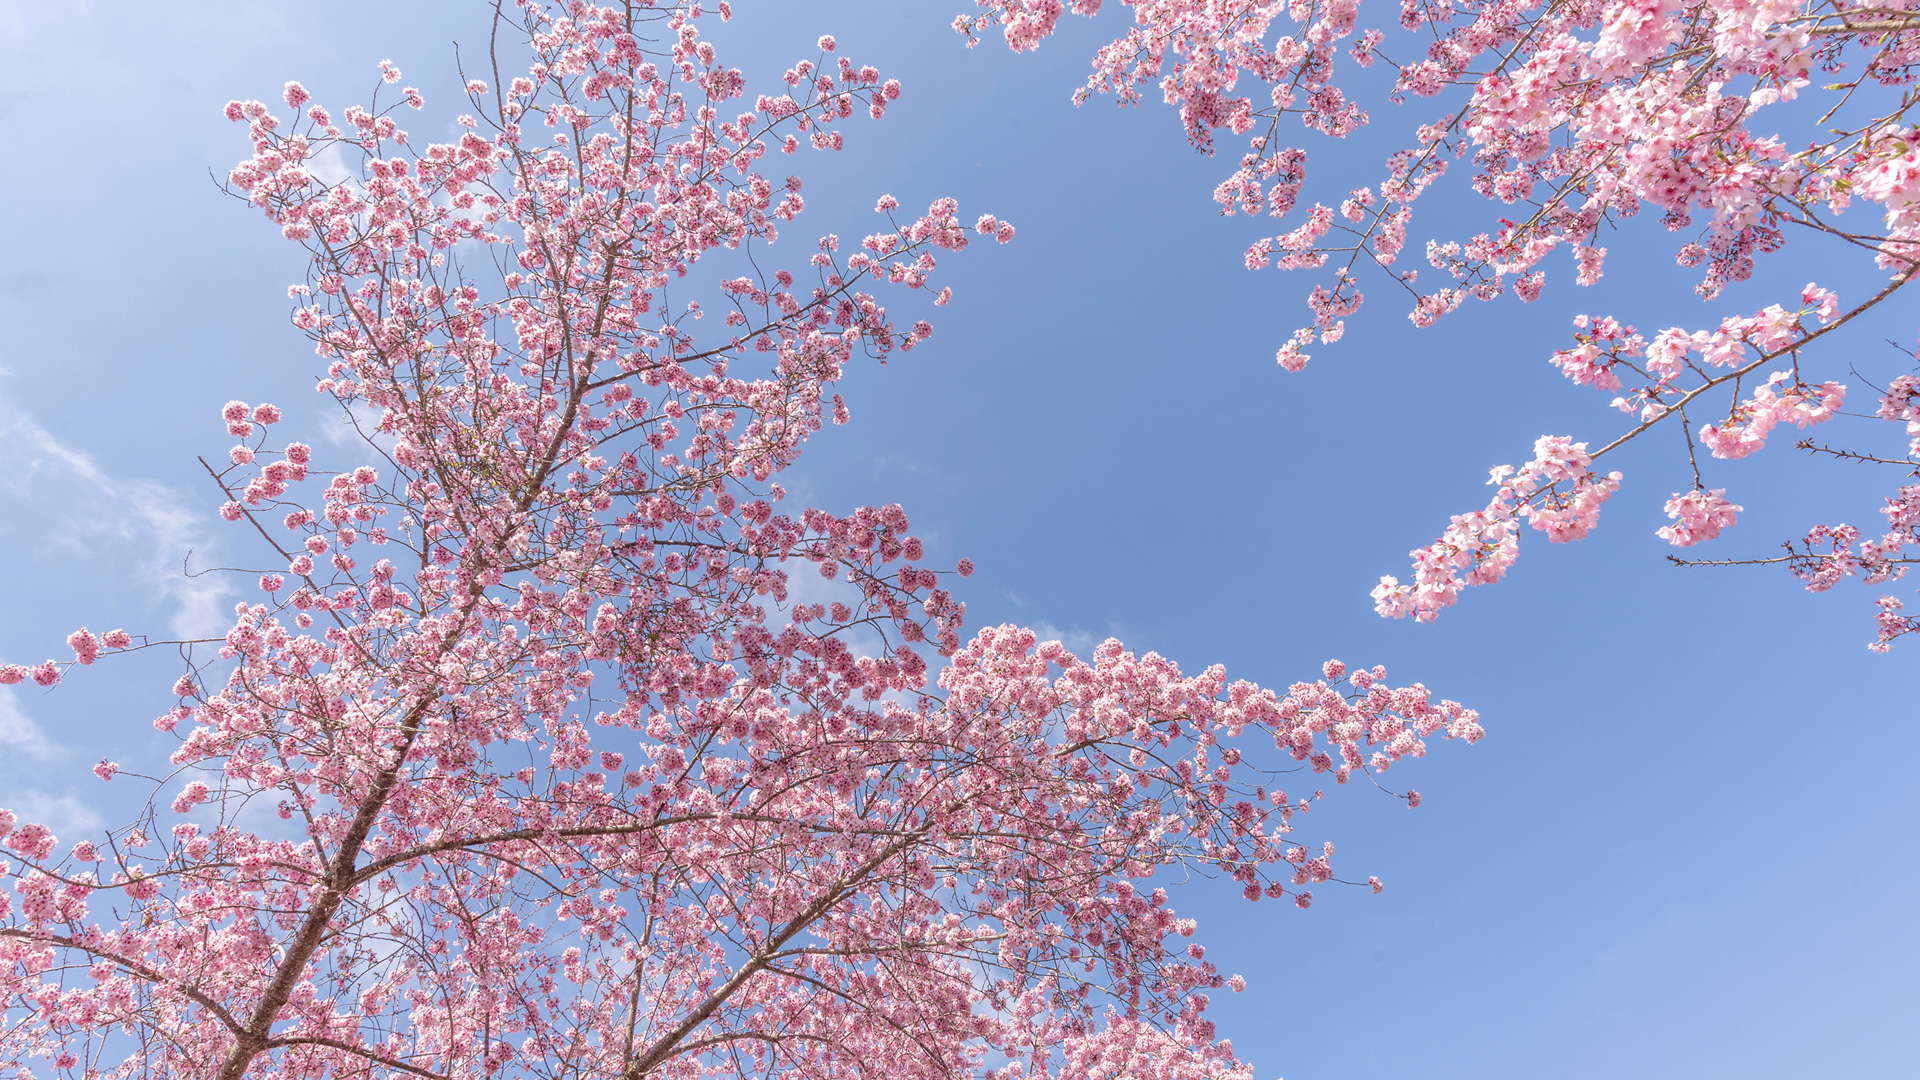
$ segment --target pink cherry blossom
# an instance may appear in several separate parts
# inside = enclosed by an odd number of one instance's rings
[[[1678,431],[1697,474],[1701,447],[1723,462],[1757,453],[1781,421],[1804,427],[1836,416],[1845,392],[1837,378],[1862,352],[1821,340],[1920,279],[1920,130],[1911,122],[1915,101],[1888,89],[1909,82],[1920,59],[1920,23],[1908,2],[1870,10],[1836,0],[1799,4],[1745,0],[1598,0],[1580,5],[1486,2],[1379,9],[1385,29],[1364,28],[1359,0],[1320,3],[1119,0],[1118,4],[978,0],[952,25],[973,46],[996,30],[1014,52],[1030,52],[1058,30],[1062,16],[1120,12],[1119,35],[1093,55],[1093,72],[1073,100],[1105,94],[1128,106],[1154,96],[1175,108],[1189,144],[1214,155],[1224,134],[1247,140],[1212,193],[1223,214],[1282,219],[1245,239],[1245,267],[1308,274],[1315,328],[1274,327],[1279,367],[1302,371],[1316,331],[1323,346],[1338,342],[1364,302],[1359,279],[1370,275],[1408,298],[1410,321],[1427,328],[1469,300],[1541,297],[1549,259],[1567,259],[1576,286],[1599,282],[1617,222],[1646,211],[1677,236],[1668,250],[1681,266],[1701,271],[1696,293],[1710,302],[1789,246],[1816,242],[1885,274],[1884,287],[1849,306],[1818,284],[1702,331],[1583,333],[1548,359],[1576,384],[1607,392],[1627,424],[1592,453],[1595,460],[1657,427]],[[1412,587],[1387,578],[1373,594],[1382,615],[1430,618],[1464,586],[1497,578],[1513,555],[1505,512],[1458,517],[1441,543],[1421,556]],[[1308,147],[1321,160],[1384,108],[1412,109],[1384,162],[1339,162],[1338,175],[1375,167],[1374,182],[1327,193],[1339,210],[1309,200]],[[1454,210],[1422,227],[1421,196],[1441,182],[1454,182],[1495,203],[1481,222],[1463,224]],[[1438,285],[1419,286],[1403,255],[1423,227],[1443,231],[1423,244]],[[1590,526],[1588,510],[1572,504],[1551,532],[1570,540]],[[1909,423],[1910,457],[1920,457],[1920,418],[1905,415],[1909,395],[1882,415]],[[1898,466],[1898,458],[1842,449],[1853,460]],[[1387,81],[1358,73],[1382,59],[1398,74]],[[1900,608],[1879,604],[1882,629]],[[1476,570],[1480,581],[1457,578],[1449,568]],[[1915,377],[1897,369],[1877,384]]]
[[[194,807],[206,801],[210,796],[209,786],[203,781],[196,780],[188,783],[172,803],[172,809],[177,813],[186,813]]]
[[[1875,539],[1863,539],[1862,530],[1850,525],[1815,525],[1799,543],[1788,545],[1789,554],[1765,562],[1785,562],[1810,592],[1824,592],[1845,578],[1857,576],[1870,586],[1905,579],[1909,565],[1919,560],[1908,549],[1920,550],[1920,484],[1901,486],[1881,509],[1887,531]],[[1905,606],[1898,598],[1883,595],[1876,602],[1876,636],[1868,647],[1885,653],[1894,639],[1920,630],[1920,618],[1898,614]]]
[[[13,829],[6,839],[6,846],[25,858],[31,860],[45,860],[57,847],[57,837],[43,824],[30,822]]]
[[[1535,442],[1535,457],[1516,470],[1513,466],[1495,467],[1488,482],[1497,491],[1483,510],[1455,516],[1441,538],[1413,553],[1414,584],[1402,586],[1396,577],[1384,576],[1371,594],[1380,615],[1396,618],[1411,616],[1420,622],[1431,622],[1442,608],[1452,605],[1464,588],[1498,582],[1518,556],[1519,521],[1525,520],[1555,543],[1582,539],[1596,525],[1600,507],[1619,489],[1621,473],[1593,472],[1585,443],[1574,443],[1567,437],[1543,436]]]
[[[1689,546],[1716,538],[1722,529],[1732,526],[1743,507],[1732,504],[1725,499],[1725,489],[1715,489],[1709,492],[1696,490],[1681,494],[1676,493],[1665,505],[1666,515],[1677,523],[1657,529],[1657,535],[1675,546]]]
[[[75,662],[83,666],[90,665],[99,657],[101,649],[101,640],[83,627],[69,635],[67,639],[68,646],[74,650]]]
[[[524,1],[502,7],[485,55],[511,67],[500,97],[468,86],[470,114],[405,132],[394,100],[280,116],[259,100],[228,108],[248,143],[228,185],[310,259],[292,324],[313,346],[327,406],[361,421],[365,443],[268,451],[251,429],[280,417],[234,401],[220,422],[251,451],[214,470],[233,542],[290,565],[236,605],[224,635],[195,643],[154,728],[175,740],[165,759],[127,767],[159,778],[140,816],[62,857],[44,824],[7,828],[0,989],[32,1007],[0,1034],[0,1060],[42,1059],[64,1074],[128,1052],[99,1074],[307,1080],[349,1076],[658,1078],[857,1075],[883,1066],[905,1080],[1100,1075],[1252,1080],[1207,1009],[1226,977],[1162,882],[1215,875],[1243,897],[1306,906],[1342,887],[1330,842],[1302,835],[1325,789],[1289,795],[1275,781],[1324,774],[1370,793],[1441,741],[1484,737],[1477,712],[1373,668],[1326,663],[1319,678],[1270,688],[1106,640],[1083,656],[1022,626],[971,627],[958,585],[974,568],[916,533],[905,506],[812,507],[792,503],[779,477],[847,408],[842,377],[930,342],[948,256],[1014,228],[940,197],[920,215],[883,203],[883,232],[774,246],[807,219],[800,178],[765,174],[771,152],[832,151],[901,89],[833,44],[760,81],[726,65],[695,4],[601,6]],[[1504,489],[1510,510],[1557,536],[1585,529],[1606,485],[1579,444],[1555,439]],[[1331,132],[1364,122],[1348,101],[1318,93],[1314,121]],[[11,683],[59,679],[52,663],[0,669]],[[1328,41],[1352,31],[1349,2],[1316,32]],[[1386,198],[1404,202],[1425,174],[1409,167]],[[1023,41],[1052,29],[1044,11],[1027,11]],[[813,578],[835,582],[830,600],[798,593]],[[1218,93],[1194,106],[1246,118]],[[319,156],[352,178],[322,183]],[[1323,313],[1357,301],[1333,290]]]
[[[1892,381],[1888,389],[1880,399],[1876,414],[1881,419],[1894,422],[1904,421],[1906,434],[1910,436],[1909,457],[1920,458],[1920,375],[1902,375]]]

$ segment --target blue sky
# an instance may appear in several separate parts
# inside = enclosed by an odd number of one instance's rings
[[[1604,443],[1621,425],[1602,395],[1573,387],[1544,361],[1580,310],[1693,329],[1793,294],[1811,276],[1857,298],[1875,276],[1801,244],[1716,304],[1702,305],[1650,217],[1622,230],[1600,285],[1579,291],[1559,263],[1539,304],[1475,304],[1422,332],[1384,292],[1297,376],[1272,364],[1274,346],[1305,318],[1305,279],[1240,267],[1260,224],[1218,216],[1208,194],[1229,166],[1190,152],[1169,109],[1068,103],[1094,47],[1120,32],[1123,9],[1076,21],[1034,56],[965,47],[946,27],[962,3],[739,3],[722,54],[762,82],[835,33],[845,54],[907,84],[883,123],[852,125],[844,153],[800,158],[809,209],[789,237],[871,232],[873,199],[890,191],[911,210],[943,194],[1016,223],[1018,239],[942,258],[955,297],[925,348],[846,382],[854,423],[817,439],[788,486],[828,509],[901,501],[939,559],[973,558],[968,622],[1036,624],[1082,648],[1112,633],[1134,647],[1276,685],[1309,677],[1327,656],[1373,665],[1480,709],[1489,738],[1394,771],[1427,797],[1417,812],[1365,790],[1336,791],[1302,834],[1336,841],[1342,873],[1386,879],[1385,894],[1329,891],[1304,913],[1196,882],[1177,893],[1224,969],[1246,974],[1251,989],[1215,1005],[1224,1030],[1262,1078],[1910,1075],[1920,1052],[1916,990],[1915,673],[1920,641],[1868,654],[1870,591],[1852,582],[1815,597],[1780,572],[1667,567],[1659,504],[1687,481],[1678,437],[1644,439],[1610,463],[1627,477],[1589,541],[1551,548],[1530,531],[1508,582],[1470,592],[1432,628],[1376,618],[1365,592],[1455,514],[1482,504],[1487,467],[1520,460],[1544,432]],[[0,1],[0,129],[13,153],[0,181],[0,564],[0,660],[39,661],[75,626],[194,629],[233,601],[218,577],[179,577],[189,547],[195,568],[248,559],[194,458],[225,449],[214,413],[229,398],[280,403],[313,442],[328,438],[311,353],[284,319],[299,252],[212,184],[246,148],[218,106],[299,80],[336,108],[365,96],[389,56],[451,121],[452,42],[484,39],[482,4],[36,4]],[[57,689],[0,696],[0,803],[53,818],[68,838],[124,812],[85,766],[164,751],[147,724],[176,672],[158,657],[98,666]],[[1708,475],[1748,512],[1706,555],[1762,555],[1815,520],[1868,520],[1892,478],[1805,460],[1786,441]],[[1377,107],[1374,127],[1345,144],[1310,138],[1311,200],[1376,179],[1381,158],[1419,114]],[[1911,343],[1912,312],[1858,328],[1820,362],[1845,382],[1898,359],[1882,338]],[[1482,230],[1496,211],[1468,196],[1423,200],[1408,246]],[[1855,423],[1851,438],[1895,446],[1891,425]]]

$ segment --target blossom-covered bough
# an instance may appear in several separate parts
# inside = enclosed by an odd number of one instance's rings
[[[339,462],[280,438],[277,407],[230,402],[221,419],[238,443],[213,473],[227,518],[275,560],[211,658],[202,647],[155,726],[179,740],[169,762],[97,765],[100,779],[155,784],[138,820],[74,843],[1,810],[0,1061],[8,1076],[562,1078],[804,1077],[1249,1076],[1207,1017],[1208,992],[1245,983],[1218,971],[1154,877],[1174,866],[1232,880],[1246,897],[1308,901],[1333,875],[1331,846],[1293,838],[1323,778],[1376,777],[1438,737],[1479,738],[1473,711],[1330,660],[1318,679],[1277,692],[1105,643],[1085,659],[1010,625],[964,637],[950,571],[932,569],[900,506],[786,513],[777,477],[827,417],[848,419],[833,386],[851,362],[913,348],[932,328],[896,322],[879,296],[927,297],[938,255],[1014,231],[989,215],[966,226],[946,198],[916,217],[881,199],[886,225],[849,252],[828,236],[792,270],[766,267],[777,232],[802,212],[801,181],[763,176],[770,153],[839,148],[846,119],[884,113],[900,87],[840,56],[831,38],[757,99],[698,32],[702,8],[523,3],[501,12],[492,67],[464,86],[472,110],[455,142],[418,143],[398,123],[423,97],[332,114],[289,83],[284,104],[232,103],[254,144],[230,184],[313,256],[292,315],[329,367],[320,388],[366,428],[365,458]],[[73,661],[0,667],[0,682],[54,685],[68,671],[144,645],[134,634],[72,634]],[[509,68],[516,31],[533,54],[524,76]]]
[[[1294,216],[1308,172],[1293,124],[1341,138],[1369,121],[1361,100],[1439,103],[1407,146],[1389,156],[1379,180],[1308,208],[1291,231],[1253,243],[1246,266],[1321,272],[1308,297],[1314,324],[1295,331],[1277,351],[1280,365],[1299,371],[1314,340],[1334,342],[1363,302],[1363,275],[1408,296],[1412,322],[1426,327],[1470,298],[1539,297],[1552,251],[1569,248],[1578,283],[1591,285],[1604,270],[1603,231],[1647,209],[1685,239],[1675,252],[1682,266],[1704,268],[1697,292],[1710,301],[1798,231],[1884,270],[1886,286],[1848,306],[1820,285],[1702,329],[1670,328],[1648,337],[1609,318],[1579,320],[1575,346],[1550,358],[1569,378],[1608,393],[1634,423],[1598,451],[1564,437],[1542,437],[1527,464],[1493,470],[1496,493],[1483,510],[1455,517],[1440,539],[1415,553],[1411,585],[1386,576],[1372,594],[1382,615],[1430,621],[1466,587],[1498,581],[1515,558],[1522,519],[1558,542],[1584,537],[1621,478],[1593,467],[1605,454],[1655,428],[1672,431],[1694,461],[1694,490],[1672,496],[1662,537],[1681,547],[1714,537],[1740,510],[1700,475],[1698,449],[1727,460],[1758,450],[1778,423],[1820,424],[1840,412],[1847,388],[1823,374],[1858,357],[1821,339],[1903,290],[1920,270],[1920,136],[1912,122],[1920,51],[1920,3],[1909,0],[1402,0],[1389,16],[1400,32],[1360,28],[1360,0],[1122,0],[1135,25],[1094,56],[1094,73],[1075,98],[1109,92],[1128,105],[1155,89],[1178,110],[1192,144],[1211,154],[1219,129],[1251,139],[1235,170],[1213,193],[1224,214]],[[1781,560],[1790,562],[1815,590],[1858,572],[1871,584],[1898,579],[1912,561],[1920,488],[1906,485],[1886,502],[1887,532],[1868,542],[1852,526],[1818,527]],[[1426,243],[1426,272],[1402,265],[1416,201],[1462,158],[1470,160],[1472,190],[1509,208],[1486,233]],[[973,42],[998,25],[1013,50],[1035,49],[1070,8],[1060,0],[982,0],[953,24]],[[1877,416],[1907,426],[1908,454],[1841,451],[1913,474],[1920,465],[1920,417],[1912,365],[1902,360],[1879,378]],[[1876,650],[1920,626],[1894,596],[1880,598]],[[1071,0],[1073,13],[1095,15],[1102,0]]]

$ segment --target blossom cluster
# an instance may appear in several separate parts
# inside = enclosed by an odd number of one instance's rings
[[[1686,547],[1716,538],[1722,530],[1735,524],[1738,515],[1744,508],[1727,501],[1724,488],[1710,491],[1695,491],[1674,494],[1665,505],[1665,513],[1677,523],[1657,529],[1657,535],[1675,546]]]
[[[1909,566],[1920,559],[1906,553],[1909,548],[1920,549],[1920,484],[1901,486],[1881,509],[1886,529],[1878,539],[1862,539],[1860,530],[1850,525],[1816,525],[1784,559],[1810,592],[1823,592],[1846,577],[1859,575],[1866,584],[1881,584],[1904,579]],[[1869,647],[1885,653],[1894,639],[1920,630],[1920,617],[1900,615],[1905,605],[1895,596],[1883,595],[1876,601],[1876,638]]]
[[[426,95],[332,113],[300,86],[226,110],[253,142],[229,183],[312,258],[290,315],[325,367],[317,390],[365,425],[363,460],[281,439],[277,406],[228,403],[220,517],[262,539],[272,561],[224,635],[194,656],[153,727],[176,742],[142,818],[66,849],[46,826],[0,810],[0,998],[0,1064],[104,1076],[578,1076],[688,1080],[717,1073],[841,1075],[884,1062],[905,1077],[1101,1073],[1120,1061],[1168,1075],[1247,1076],[1208,1015],[1209,991],[1248,984],[1221,971],[1155,879],[1181,866],[1232,879],[1245,897],[1307,906],[1337,878],[1331,843],[1298,835],[1326,781],[1372,780],[1426,754],[1431,740],[1482,738],[1474,710],[1337,661],[1281,692],[1105,642],[1086,659],[1019,626],[969,631],[957,584],[973,564],[941,568],[900,505],[794,509],[779,479],[817,433],[852,416],[836,385],[861,361],[896,358],[930,339],[932,325],[888,305],[945,306],[937,259],[1014,228],[941,197],[916,215],[881,197],[881,225],[856,246],[826,234],[784,267],[770,244],[805,212],[802,180],[763,174],[768,154],[837,149],[854,114],[880,119],[903,90],[826,38],[755,98],[698,25],[732,10],[520,2],[496,29],[523,33],[529,65],[499,88],[474,79],[453,139],[417,140],[398,124]],[[132,634],[71,636],[76,665],[136,646]],[[66,664],[0,668],[0,682],[58,682]],[[346,180],[320,180],[321,154],[353,163]],[[102,760],[101,780],[135,774]]]
[[[1371,594],[1377,611],[1384,616],[1430,622],[1467,587],[1498,582],[1518,557],[1519,522],[1524,519],[1556,544],[1584,538],[1597,522],[1600,507],[1618,490],[1622,477],[1618,471],[1602,474],[1594,471],[1585,443],[1573,443],[1568,437],[1544,436],[1536,441],[1533,458],[1517,469],[1510,465],[1493,468],[1488,483],[1497,489],[1483,510],[1456,516],[1441,537],[1428,546],[1412,551],[1414,582],[1404,586],[1393,576],[1383,576]]]
[[[1639,0],[1406,2],[1388,9],[1389,30],[1365,28],[1359,0],[1119,0],[1133,24],[1093,56],[1093,71],[1075,100],[1104,93],[1129,106],[1155,91],[1178,111],[1189,143],[1212,155],[1222,132],[1246,138],[1246,150],[1212,194],[1224,213],[1293,220],[1247,247],[1245,265],[1321,275],[1305,297],[1314,322],[1283,336],[1275,360],[1290,373],[1306,367],[1311,343],[1338,341],[1364,301],[1359,279],[1368,274],[1409,298],[1408,319],[1428,327],[1470,299],[1539,298],[1555,251],[1565,251],[1575,285],[1592,285],[1605,274],[1608,249],[1597,241],[1620,220],[1651,210],[1677,239],[1672,255],[1682,267],[1702,269],[1696,292],[1712,301],[1796,235],[1836,242],[1887,273],[1887,286],[1849,308],[1813,284],[1800,297],[1692,334],[1673,327],[1647,340],[1611,319],[1583,321],[1575,345],[1548,358],[1575,383],[1622,394],[1613,404],[1638,421],[1594,457],[1663,423],[1724,460],[1753,454],[1781,421],[1805,427],[1836,415],[1845,390],[1833,379],[1802,374],[1803,348],[1920,279],[1920,143],[1913,95],[1895,92],[1920,70],[1920,9],[1910,0],[1870,8],[1844,0]],[[1344,138],[1370,122],[1372,102],[1432,110],[1414,120],[1412,139],[1387,155],[1374,182],[1309,203],[1308,146],[1314,138]],[[1432,614],[1453,596],[1449,566],[1490,565],[1479,577],[1498,576],[1508,519],[1458,518],[1417,572],[1431,604],[1391,585],[1376,596],[1384,615]],[[1427,271],[1403,265],[1419,200],[1452,170],[1503,214],[1473,236],[1426,240]],[[1056,0],[981,0],[953,24],[974,45],[997,26],[1010,49],[1029,52],[1054,33],[1069,6]],[[1702,393],[1732,382],[1728,416],[1693,426]],[[1743,387],[1764,363],[1786,371]],[[1069,10],[1090,17],[1104,6],[1087,0]],[[1915,443],[1920,448],[1920,421],[1906,415]],[[1693,527],[1667,537],[1705,538]]]

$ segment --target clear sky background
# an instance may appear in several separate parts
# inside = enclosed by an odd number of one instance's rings
[[[1385,290],[1298,376],[1274,366],[1272,351],[1305,317],[1306,278],[1244,271],[1240,255],[1263,224],[1219,216],[1208,195],[1230,165],[1189,151],[1170,109],[1068,103],[1094,48],[1124,30],[1120,5],[1018,58],[995,42],[970,52],[946,27],[963,2],[736,2],[741,18],[713,34],[758,90],[831,31],[845,54],[907,84],[883,123],[853,123],[844,153],[798,157],[809,210],[788,232],[796,266],[813,236],[873,232],[872,201],[890,191],[912,210],[943,194],[1016,223],[1018,239],[941,258],[956,295],[926,347],[846,381],[854,423],[819,436],[788,483],[805,501],[842,512],[864,503],[903,502],[939,562],[970,556],[969,624],[1022,621],[1083,650],[1104,637],[1273,685],[1313,677],[1325,657],[1386,667],[1480,710],[1489,736],[1476,748],[1445,743],[1390,776],[1426,794],[1416,812],[1369,789],[1332,791],[1301,836],[1336,840],[1343,876],[1381,875],[1386,893],[1330,889],[1306,912],[1197,882],[1177,894],[1221,965],[1252,984],[1214,1009],[1261,1080],[1379,1077],[1907,1077],[1920,1061],[1915,788],[1917,640],[1871,656],[1870,590],[1852,582],[1814,597],[1781,571],[1673,569],[1663,561],[1660,503],[1689,479],[1678,436],[1655,435],[1607,462],[1627,477],[1589,541],[1554,547],[1530,531],[1507,583],[1470,592],[1432,628],[1376,618],[1365,592],[1456,514],[1483,504],[1488,466],[1522,461],[1543,432],[1605,443],[1622,418],[1546,364],[1580,310],[1693,329],[1793,294],[1811,277],[1853,299],[1878,286],[1875,273],[1800,244],[1716,304],[1701,304],[1650,214],[1622,232],[1598,287],[1576,290],[1569,260],[1552,264],[1544,300],[1471,305],[1423,332]],[[70,629],[205,630],[238,595],[216,575],[183,579],[178,568],[252,563],[194,457],[225,452],[216,409],[229,398],[282,404],[296,432],[331,450],[310,347],[284,320],[301,252],[213,184],[247,148],[218,112],[229,97],[270,99],[293,77],[336,110],[369,94],[386,57],[428,94],[428,113],[407,125],[423,141],[452,128],[455,40],[474,58],[487,30],[482,3],[0,3],[0,612],[0,661],[61,657]],[[133,785],[100,785],[86,771],[103,754],[128,763],[168,749],[148,726],[177,671],[159,657],[98,665],[51,692],[0,690],[0,803],[49,821],[67,839],[125,816]],[[1893,477],[1805,460],[1787,436],[1752,460],[1712,464],[1708,479],[1748,511],[1702,556],[1762,555],[1817,520],[1869,523]],[[1311,201],[1378,178],[1383,157],[1425,114],[1380,106],[1373,127],[1343,144],[1310,135]],[[1867,396],[1846,365],[1888,372],[1916,323],[1910,306],[1857,329],[1816,361]],[[1487,229],[1497,209],[1456,192],[1419,203],[1409,249]],[[1854,422],[1818,434],[1893,450],[1893,426]]]

